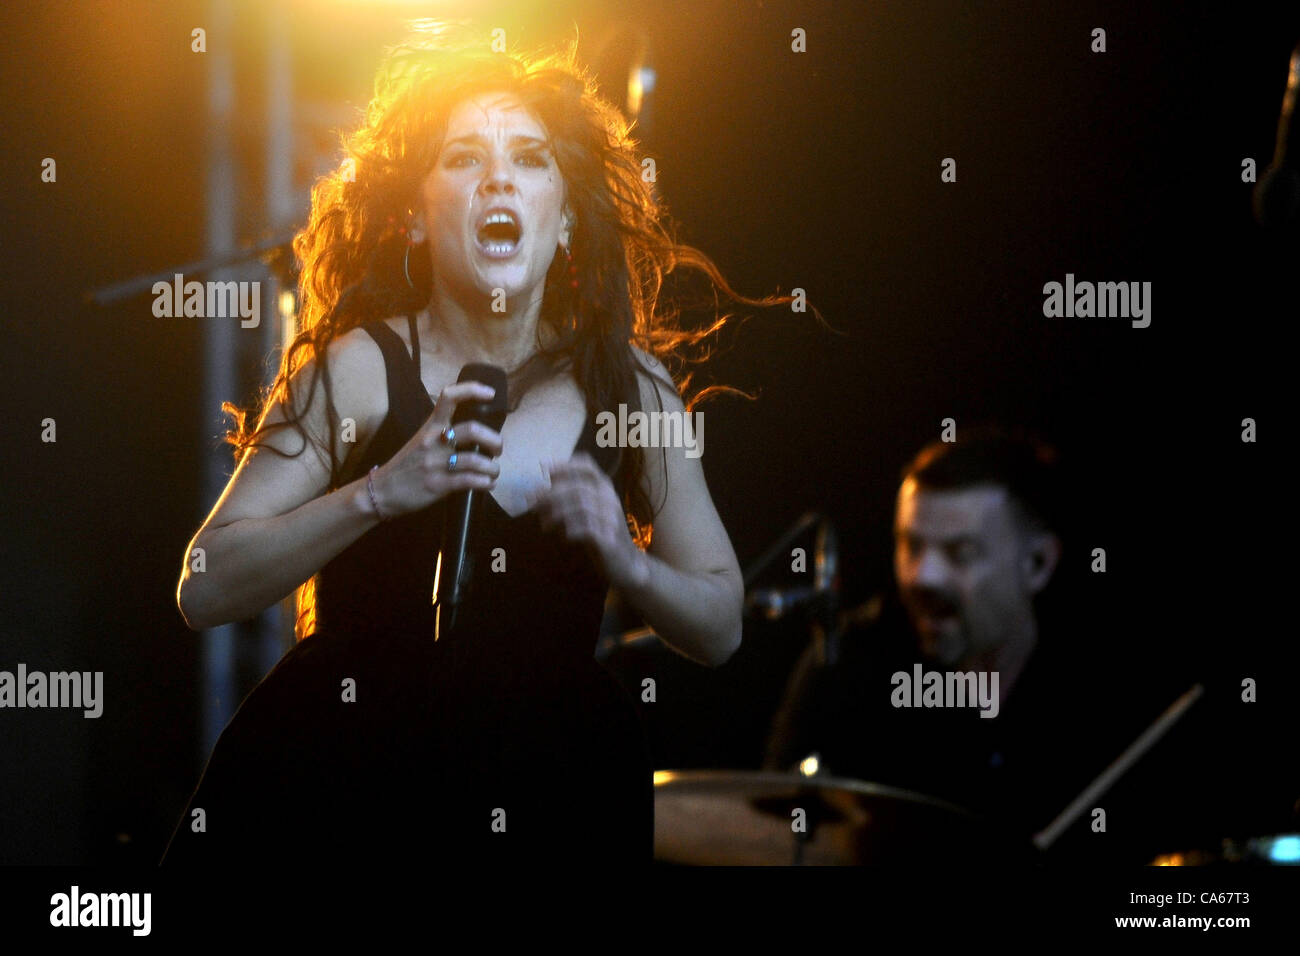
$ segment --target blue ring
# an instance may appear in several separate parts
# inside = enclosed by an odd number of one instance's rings
[[[458,457],[456,453],[450,455],[448,462],[448,472],[455,471]]]

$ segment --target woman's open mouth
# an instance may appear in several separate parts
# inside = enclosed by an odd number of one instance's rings
[[[518,217],[513,211],[504,209],[494,209],[488,211],[480,221],[475,233],[476,243],[481,253],[489,258],[504,259],[513,256],[519,249],[522,236],[522,228]]]

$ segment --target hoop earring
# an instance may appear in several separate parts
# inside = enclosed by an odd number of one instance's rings
[[[404,255],[403,268],[405,278],[408,285],[413,291],[418,291],[411,279],[409,272],[409,255],[414,243],[408,241],[407,247]]]

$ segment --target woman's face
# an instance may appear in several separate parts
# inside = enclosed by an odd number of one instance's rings
[[[545,127],[510,93],[487,93],[465,100],[451,111],[438,160],[422,185],[422,208],[432,261],[435,286],[459,296],[497,296],[502,289],[506,297],[540,301],[545,277],[560,244],[568,245],[571,228],[565,217],[565,185],[548,146]]]

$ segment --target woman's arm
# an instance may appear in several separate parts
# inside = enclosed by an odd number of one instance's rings
[[[658,544],[661,532],[660,525],[656,519],[654,539],[649,552],[641,554],[646,570],[640,582],[629,582],[621,587],[621,593],[666,644],[686,657],[708,666],[719,666],[727,661],[741,645],[742,635],[743,585],[733,552],[730,561],[732,567],[687,568],[657,554],[670,548]]]
[[[691,659],[714,667],[725,663],[741,645],[744,586],[736,555],[707,488],[700,457],[688,457],[686,448],[669,447],[661,450],[650,447],[644,476],[651,505],[664,504],[654,519],[654,531],[648,552],[642,553],[646,570],[641,581],[632,580],[621,588],[622,594],[666,644]],[[659,411],[686,415],[683,403],[662,366],[650,356],[636,352],[655,378],[653,384],[640,375],[643,411]],[[703,451],[702,429],[694,435]]]
[[[475,421],[458,428],[480,451],[459,452],[457,470],[447,470],[448,448],[436,445],[438,432],[450,422],[460,401],[491,399],[492,389],[475,381],[444,387],[434,410],[406,444],[373,474],[373,502],[366,475],[327,495],[329,464],[315,446],[291,459],[264,450],[245,455],[218,503],[190,545],[177,594],[178,605],[188,625],[194,630],[244,619],[283,598],[385,517],[392,518],[418,511],[452,493],[472,489],[491,491],[500,473],[501,433]],[[329,357],[335,409],[341,420],[354,421],[356,446],[341,442],[342,430],[336,429],[335,455],[344,462],[349,447],[364,448],[388,412],[383,357],[365,331],[356,328],[330,345]],[[303,422],[323,442],[328,434],[323,386],[320,381]],[[301,433],[285,428],[267,437],[267,442],[292,452],[302,445]],[[194,548],[204,548],[205,569],[200,573],[191,562]],[[266,419],[283,420],[279,406],[270,407]],[[295,374],[304,381],[310,381],[311,362]],[[301,406],[306,402],[295,393],[293,400]]]
[[[254,449],[244,455],[213,510],[188,545],[177,593],[178,608],[190,629],[199,630],[250,617],[282,599],[378,522],[362,478],[326,495],[330,472],[318,449],[310,447],[291,459],[267,449]],[[354,418],[358,441],[366,441],[386,410],[375,406],[376,398],[386,404],[386,396],[373,383],[385,381],[382,357],[378,350],[361,342],[359,328],[330,344],[329,362],[335,405],[341,418]],[[328,434],[323,383],[319,381],[303,423],[323,440]],[[291,426],[271,432],[263,441],[290,455],[302,447],[303,436]],[[295,401],[301,414],[314,363],[308,363],[296,373]],[[263,421],[285,421],[284,411],[278,403],[269,408]],[[203,549],[202,570],[196,570],[195,549]],[[335,454],[344,455],[350,446],[339,444]]]
[[[670,648],[708,667],[724,664],[740,646],[742,633],[743,583],[736,556],[710,496],[699,459],[687,457],[685,448],[650,448],[643,486],[653,506],[663,505],[655,517],[652,542],[648,552],[637,550],[628,533],[619,501],[608,478],[585,453],[551,469],[552,487],[539,508],[544,524],[563,524],[570,539],[587,541],[597,552],[610,581]],[[673,412],[684,414],[683,404],[657,361],[637,350],[636,355],[656,377],[653,385],[640,376],[643,410]]]

